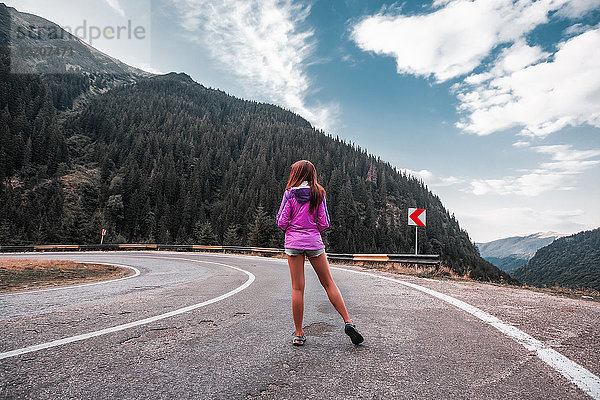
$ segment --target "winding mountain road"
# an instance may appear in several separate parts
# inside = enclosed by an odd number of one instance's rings
[[[213,398],[217,399],[292,398],[338,399],[343,398],[387,399],[451,398],[456,399],[600,399],[600,303],[552,296],[541,293],[473,282],[443,281],[395,275],[352,267],[332,267],[332,273],[365,340],[362,346],[353,346],[343,332],[343,325],[307,261],[306,268],[305,318],[306,346],[292,347],[293,326],[291,314],[289,273],[285,259],[220,254],[155,252],[91,252],[83,253],[9,254],[0,257],[56,258],[117,264],[137,269],[139,276],[96,284],[0,295],[0,398],[51,399]]]

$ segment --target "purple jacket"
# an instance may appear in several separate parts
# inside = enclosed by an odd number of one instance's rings
[[[327,210],[325,197],[312,214],[309,213],[310,203],[310,188],[306,180],[299,186],[285,191],[279,211],[277,215],[277,224],[285,233],[285,248],[314,250],[324,248],[324,245],[320,233],[330,227],[330,218]]]

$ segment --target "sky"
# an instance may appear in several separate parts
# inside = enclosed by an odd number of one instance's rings
[[[276,104],[299,114],[321,130],[357,145],[399,169],[420,178],[438,196],[474,241],[485,242],[504,237],[551,231],[568,234],[600,226],[600,6],[600,0],[444,0],[395,2],[356,0],[244,0],[90,0],[74,2],[70,0],[17,0],[4,2],[22,11],[34,13],[64,26],[111,27],[132,22],[133,26],[143,26],[147,35],[142,39],[100,37],[93,40],[94,47],[127,63],[154,73],[185,72],[202,85],[223,90],[237,97]]]

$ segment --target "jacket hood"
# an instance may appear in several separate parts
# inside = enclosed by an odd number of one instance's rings
[[[295,188],[297,189],[292,189],[293,194],[298,202],[298,203],[303,204],[309,201],[310,199],[310,188]]]
[[[310,199],[310,186],[309,186],[307,181],[303,181],[302,184],[297,187],[291,188],[290,190],[292,194],[296,199],[298,203],[302,204],[307,203]]]

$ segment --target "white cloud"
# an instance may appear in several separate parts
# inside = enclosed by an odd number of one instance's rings
[[[574,189],[568,185],[569,180],[565,175],[558,173],[528,173],[518,177],[506,177],[499,179],[473,180],[471,184],[471,190],[474,195],[483,195],[491,193],[503,195],[537,196],[544,192],[551,190],[569,190]]]
[[[559,171],[566,174],[578,174],[591,167],[600,164],[600,160],[591,158],[600,157],[600,150],[587,150],[583,151],[573,150],[571,146],[565,145],[548,145],[546,146],[538,146],[534,148],[538,153],[548,154],[551,155],[552,161],[541,164],[540,169],[552,171]]]
[[[392,8],[385,8],[378,14],[366,17],[353,26],[351,36],[361,50],[394,57],[396,61],[398,73],[427,77],[433,76],[439,83],[472,72],[492,50],[501,44],[521,40],[538,25],[548,22],[549,13],[557,11],[563,17],[576,18],[600,6],[600,0],[540,0],[536,1],[490,0],[435,0],[433,3],[434,11],[427,14],[407,16]]]
[[[541,47],[527,44],[527,35],[538,26],[545,24],[552,18],[579,18],[600,6],[600,0],[434,0],[431,11],[425,14],[403,15],[398,8],[384,8],[378,14],[366,17],[352,27],[351,36],[361,50],[394,57],[398,73],[433,78],[439,83],[471,74],[452,87],[459,97],[462,119],[456,126],[467,132],[483,135],[512,128],[521,128],[523,134],[542,137],[568,126],[590,125],[600,127],[600,34],[597,29],[577,24],[566,30],[565,35],[579,35],[559,45],[555,54],[544,52]],[[501,45],[508,46],[489,64],[487,57]]]
[[[468,76],[459,88],[458,97],[461,103],[459,109],[467,114],[457,126],[468,132],[483,135],[515,127],[522,127],[521,133],[530,136],[544,137],[567,126],[578,126],[584,124],[600,127],[600,29],[593,29],[578,35],[558,45],[558,50],[551,59],[537,47],[531,47],[522,42],[517,43],[502,52],[488,73]]]
[[[570,18],[575,18],[585,14],[590,10],[600,7],[600,0],[570,0],[558,11],[558,15]]]
[[[565,209],[545,209],[541,207],[497,207],[491,212],[487,209],[476,210],[471,207],[455,211],[462,224],[469,226],[468,232],[474,235],[477,241],[485,242],[510,236],[521,235],[525,232],[531,233],[542,231],[552,231],[564,233],[574,233],[590,227],[580,222],[586,214],[582,209],[565,207]]]
[[[491,222],[499,222],[503,220],[515,220],[534,222],[541,220],[545,221],[550,226],[564,222],[564,220],[583,215],[584,213],[582,209],[552,210],[536,210],[529,207],[508,207],[496,209],[494,213],[484,212],[476,216],[479,218]]]
[[[119,2],[119,0],[105,0],[106,3],[117,13],[121,16],[124,17],[125,15],[125,13]]]
[[[565,30],[564,32],[565,36],[572,36],[580,34],[594,28],[587,25],[581,24],[583,23],[578,23],[573,25],[572,25],[566,29]]]
[[[510,176],[497,179],[477,179],[472,181],[469,191],[476,195],[496,194],[506,195],[536,196],[545,192],[557,190],[573,190],[576,176],[586,170],[600,164],[600,150],[575,150],[569,145],[549,145],[547,146],[537,146],[530,148],[538,153],[549,155],[552,161],[540,163],[538,168],[527,170],[520,176]]]
[[[137,62],[137,60],[133,60],[128,64],[143,71],[147,72],[151,74],[159,75],[163,75],[169,73],[166,71],[162,71],[153,67],[151,63],[143,62]]]
[[[341,61],[348,63],[351,67],[355,67],[357,65],[356,61],[351,55],[347,54],[341,57]]]
[[[524,40],[519,40],[509,47],[502,50],[497,58],[493,67],[489,71],[477,74],[473,74],[468,76],[464,79],[464,83],[470,85],[479,85],[492,79],[501,77],[513,73],[529,66],[543,59],[547,58],[550,54],[542,51],[541,47],[537,46],[528,46]],[[460,89],[460,84],[455,86],[456,89]]]
[[[518,141],[512,144],[513,147],[521,148],[528,147],[530,146],[530,142],[524,141]]]
[[[498,44],[514,42],[522,38],[537,26],[548,21],[548,13],[559,9],[570,2],[566,0],[515,1],[511,0],[456,0],[454,1],[436,1],[433,5],[442,7],[428,14],[411,16],[395,15],[385,10],[376,15],[367,17],[362,20],[353,27],[352,38],[363,51],[371,51],[377,54],[392,56],[396,59],[398,73],[429,77],[433,75],[439,83],[471,72]],[[582,14],[594,5],[580,0],[577,10]]]
[[[459,185],[461,191],[467,192],[478,196],[491,194],[496,195],[515,195],[529,197],[537,196],[547,192],[556,191],[566,191],[575,189],[576,177],[583,172],[600,164],[600,150],[593,149],[589,150],[577,150],[568,145],[555,145],[533,146],[528,142],[515,142],[513,146],[535,152],[549,157],[549,161],[541,162],[536,168],[521,170],[519,175],[488,179],[473,179],[469,181],[464,178],[452,176],[444,177],[438,176],[431,171],[426,169],[416,171],[409,169],[398,169],[398,172],[413,176],[421,180],[430,187],[437,188]]]
[[[403,172],[408,175],[411,175],[422,180],[426,184],[431,187],[437,187],[450,186],[462,182],[461,179],[453,176],[445,177],[436,176],[433,172],[425,169],[416,171],[409,169],[398,169],[399,172]]]
[[[296,112],[309,120],[318,128],[329,130],[336,122],[339,111],[337,104],[313,105],[307,104],[307,97],[315,91],[307,73],[307,68],[313,60],[314,48],[314,35],[312,30],[304,28],[306,18],[311,8],[298,5],[289,0],[254,0],[242,2],[231,0],[173,0],[181,15],[183,27],[190,32],[193,39],[198,41],[208,48],[210,55],[238,77],[240,82],[248,91],[264,97],[267,101],[279,104]]]

